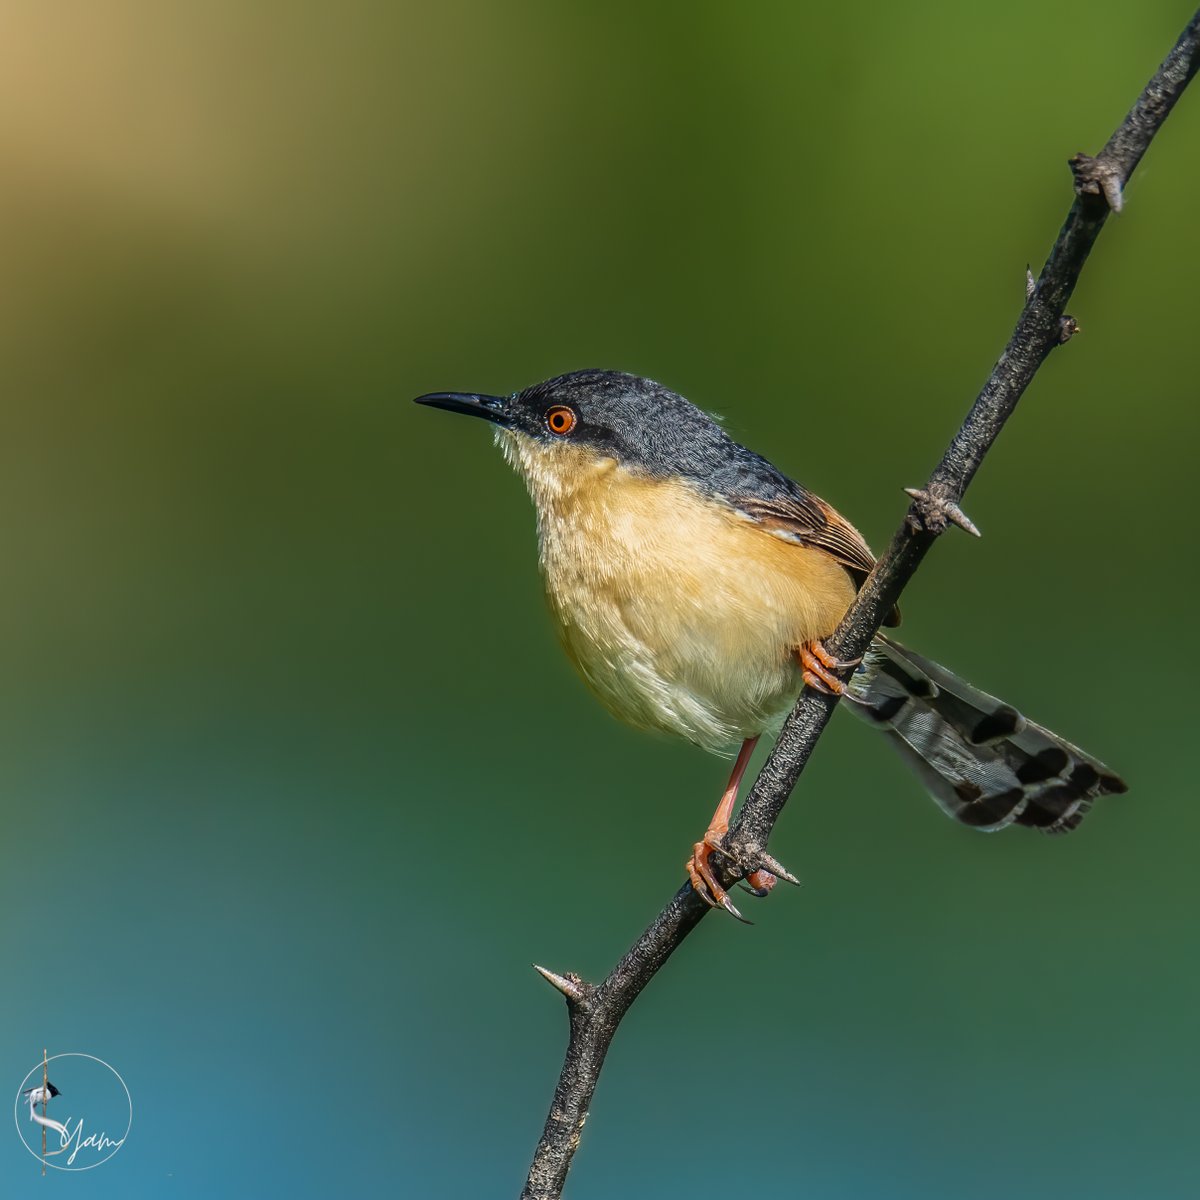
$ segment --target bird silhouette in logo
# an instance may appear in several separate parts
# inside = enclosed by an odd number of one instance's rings
[[[46,1128],[54,1130],[63,1138],[69,1140],[69,1133],[65,1125],[37,1112],[37,1105],[48,1103],[49,1099],[61,1095],[60,1091],[47,1079],[45,1086],[39,1085],[26,1089],[21,1093],[28,1101],[30,1109],[30,1119]],[[48,1152],[48,1156],[63,1152],[60,1150]]]

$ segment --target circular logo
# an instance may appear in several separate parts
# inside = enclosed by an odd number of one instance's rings
[[[114,1155],[125,1142],[132,1122],[132,1100],[124,1080],[110,1064],[90,1054],[64,1052],[37,1063],[21,1083],[14,1104],[14,1117],[20,1138],[31,1154],[50,1168],[67,1171],[82,1171],[101,1165]]]

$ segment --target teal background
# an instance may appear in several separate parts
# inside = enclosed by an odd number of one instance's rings
[[[99,1171],[43,1181],[14,1132],[0,1139],[2,1187],[86,1196],[515,1196],[541,1128],[566,1037],[562,1005],[528,964],[600,977],[679,884],[683,856],[711,813],[727,767],[691,748],[625,731],[591,700],[560,656],[542,608],[529,503],[478,425],[407,403],[429,389],[512,390],[572,367],[613,366],[656,377],[701,404],[885,544],[998,354],[1071,198],[1067,156],[1100,147],[1189,17],[1186,3],[830,5],[43,3],[21,0],[1,18],[0,548],[0,742],[3,1071],[13,1090],[46,1047],[99,1055],[120,1070],[134,1098],[129,1144]],[[1193,561],[1200,95],[1190,94],[1164,129],[1099,243],[1071,307],[1084,331],[1044,367],[967,499],[984,539],[944,538],[907,592],[904,638],[1102,756],[1131,781],[1070,839],[979,835],[947,822],[869,729],[839,716],[783,818],[773,848],[806,882],[753,907],[754,928],[707,920],[633,1009],[610,1055],[568,1191],[573,1200],[758,1192],[810,1197],[1194,1196],[1196,1035]]]

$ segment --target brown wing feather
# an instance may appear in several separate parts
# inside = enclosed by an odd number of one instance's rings
[[[819,549],[829,554],[842,564],[860,586],[875,563],[875,558],[859,531],[822,499],[797,486],[793,494],[769,498],[737,497],[736,508],[739,513],[772,534],[808,547]],[[893,626],[900,622],[899,609],[895,608],[885,624]]]

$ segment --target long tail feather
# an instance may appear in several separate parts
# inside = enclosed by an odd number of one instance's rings
[[[1104,764],[1053,733],[1028,720],[1014,708],[977,689],[944,668],[880,634],[850,683],[851,709],[886,732],[944,811],[959,821],[985,831],[997,830],[1015,822],[1053,834],[1075,829],[1097,796],[1126,792],[1126,784]]]

